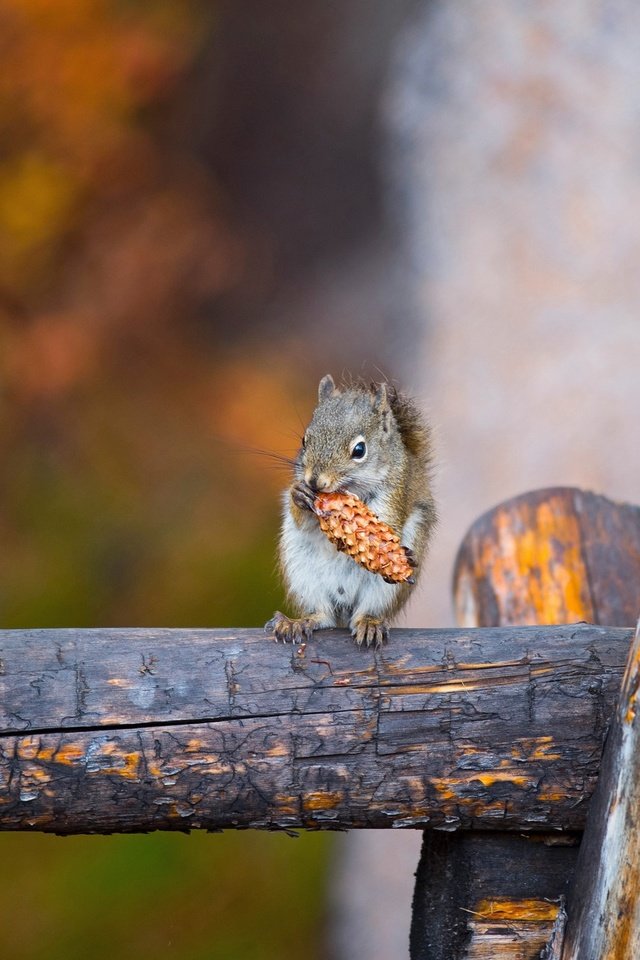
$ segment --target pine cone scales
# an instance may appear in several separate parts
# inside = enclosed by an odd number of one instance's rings
[[[347,493],[319,493],[314,500],[314,510],[318,517],[321,529],[338,550],[345,552],[371,572],[381,575],[385,581],[392,583],[414,583],[412,563],[407,549],[401,545],[400,538],[389,525],[382,521],[359,498]]]

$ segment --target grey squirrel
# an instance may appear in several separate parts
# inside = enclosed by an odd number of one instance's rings
[[[338,551],[322,532],[312,506],[319,491],[347,490],[365,502],[375,514],[399,534],[419,572],[437,518],[431,487],[432,450],[430,430],[416,403],[385,382],[377,384],[356,383],[338,388],[329,374],[320,380],[317,406],[307,427],[294,467],[294,482],[284,494],[284,507],[279,550],[280,565],[288,596],[298,615],[294,620],[277,611],[265,627],[277,640],[294,643],[309,639],[315,629],[348,625],[357,644],[380,646],[388,637],[388,622],[405,605],[413,588],[410,583],[394,584],[356,564],[352,558]]]

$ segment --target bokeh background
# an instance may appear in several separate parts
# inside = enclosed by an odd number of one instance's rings
[[[272,461],[247,447],[291,455],[314,403],[317,379],[324,372],[393,377],[421,397],[435,425],[438,447],[437,489],[442,518],[427,576],[405,622],[420,625],[451,624],[449,581],[455,549],[470,521],[501,499],[549,483],[576,483],[620,499],[640,501],[640,216],[639,10],[628,0],[570,0],[561,4],[468,0],[309,0],[301,5],[289,0],[0,0],[0,623],[3,627],[259,625],[283,602],[274,563],[279,491],[287,479]],[[0,834],[0,956],[9,960],[168,958],[175,960],[404,960],[418,833],[364,832],[344,836],[241,833],[70,838]]]

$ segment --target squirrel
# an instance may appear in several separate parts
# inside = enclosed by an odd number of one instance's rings
[[[316,629],[348,625],[357,644],[378,647],[388,639],[388,621],[404,607],[414,586],[410,583],[392,584],[357,564],[352,558],[338,551],[322,532],[312,506],[317,492],[348,491],[366,503],[371,510],[399,534],[412,562],[419,570],[437,519],[431,487],[432,442],[430,429],[415,401],[385,382],[369,384],[362,382],[337,387],[330,374],[320,380],[317,404],[294,463],[294,483],[284,493],[284,506],[279,549],[280,566],[289,599],[299,616],[293,620],[278,610],[264,628],[278,641],[297,643],[308,640]]]

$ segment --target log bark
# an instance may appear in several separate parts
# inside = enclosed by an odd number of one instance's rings
[[[601,770],[576,869],[575,882],[570,898],[566,938],[562,955],[563,960],[629,960],[640,957],[640,765],[640,621],[627,665],[619,702],[607,742]]]
[[[606,498],[576,488],[562,487],[529,492],[507,501],[479,518],[466,534],[457,556],[454,573],[454,599],[457,622],[461,625],[494,626],[512,624],[568,623],[583,619],[596,623],[623,626],[634,626],[640,605],[640,507],[616,503]]]
[[[241,827],[269,829],[426,826],[446,829],[581,830],[598,770],[604,734],[615,704],[632,630],[578,625],[560,627],[392,631],[390,645],[376,652],[356,648],[344,632],[323,632],[302,648],[274,645],[258,630],[86,630],[4,631],[0,636],[0,828],[45,830],[66,833]]]

